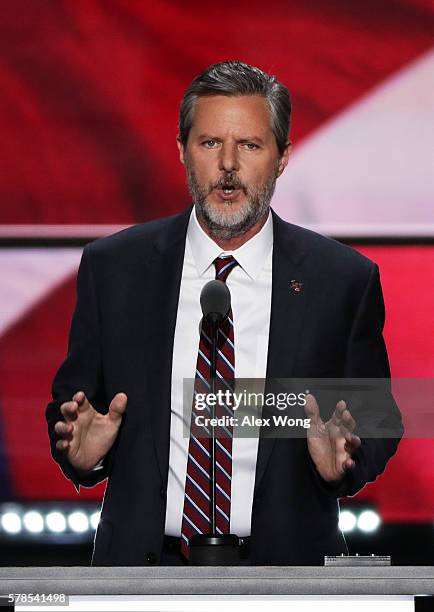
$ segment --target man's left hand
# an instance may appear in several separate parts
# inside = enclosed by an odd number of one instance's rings
[[[325,423],[321,418],[318,403],[313,395],[309,394],[306,397],[305,413],[312,420],[307,435],[308,448],[313,461],[319,473],[324,480],[330,483],[338,483],[348,471],[355,467],[355,462],[352,456],[361,443],[360,438],[353,433],[356,423],[346,405],[345,401],[338,402],[331,418]]]

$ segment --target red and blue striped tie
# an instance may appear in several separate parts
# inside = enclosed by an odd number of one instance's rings
[[[195,425],[191,429],[189,445],[181,535],[181,552],[188,560],[189,554],[188,540],[192,536],[211,532],[211,490],[212,484],[210,478],[211,449],[210,428]],[[232,426],[220,426],[215,431],[216,441],[216,533],[229,533],[230,529],[232,462]],[[215,391],[233,390],[235,377],[234,335],[232,309],[230,309],[228,316],[218,328],[217,337],[216,375]],[[194,394],[210,392],[211,329],[207,321],[202,320],[200,339],[194,387]],[[216,273],[215,278],[225,282],[230,272],[239,263],[231,256],[220,256],[214,262]],[[216,404],[215,417],[233,416],[232,406]],[[192,421],[197,415],[210,416],[210,409],[198,411],[193,400]]]

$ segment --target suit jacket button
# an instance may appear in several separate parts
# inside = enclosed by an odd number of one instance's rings
[[[157,560],[157,557],[155,553],[153,552],[149,552],[147,555],[146,559],[149,564],[155,564]]]
[[[163,486],[162,488],[161,486],[160,490],[160,494],[161,498],[163,498],[164,499],[166,495],[166,491]]]

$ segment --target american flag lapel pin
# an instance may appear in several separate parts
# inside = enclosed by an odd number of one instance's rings
[[[290,289],[293,291],[298,293],[302,291],[303,283],[294,279],[290,281]]]

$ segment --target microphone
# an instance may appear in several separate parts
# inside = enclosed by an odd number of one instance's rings
[[[201,291],[200,300],[203,316],[211,325],[215,325],[221,323],[228,315],[231,305],[231,295],[229,289],[225,283],[219,280],[212,280],[205,284]]]
[[[216,438],[215,427],[212,423],[210,427],[211,432],[210,457],[210,470],[209,477],[211,485],[210,492],[210,510],[211,528],[209,533],[193,535],[189,540],[190,552],[189,565],[238,565],[240,561],[239,554],[239,546],[240,540],[236,534],[218,534],[216,527],[217,490],[216,483]],[[211,346],[210,361],[210,392],[214,395],[216,386],[216,370],[217,340],[219,332],[219,326],[228,316],[231,306],[231,295],[226,283],[219,280],[211,280],[203,287],[200,297],[203,319],[209,323],[211,328],[210,333]],[[211,412],[211,418],[215,420],[215,402],[210,406]]]

